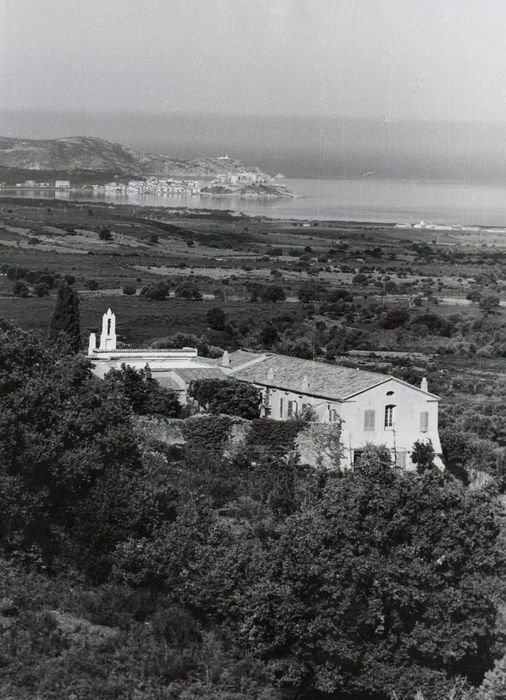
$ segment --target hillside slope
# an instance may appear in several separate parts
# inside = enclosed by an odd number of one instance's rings
[[[124,174],[143,176],[163,176],[210,177],[246,169],[261,172],[238,160],[230,158],[200,158],[188,160],[171,158],[162,154],[144,154],[129,147],[100,138],[78,136],[44,140],[35,140],[0,137],[0,167],[39,171],[59,171],[88,170],[96,172],[114,172],[119,175]]]

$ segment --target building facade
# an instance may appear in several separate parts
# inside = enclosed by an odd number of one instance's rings
[[[156,350],[152,349],[117,349],[116,318],[109,308],[102,320],[102,329],[98,345],[96,334],[90,334],[88,353],[96,375],[102,377],[112,368],[118,369],[123,364],[139,369],[149,366],[153,376],[162,385],[176,392],[182,404],[186,404],[186,392],[191,380],[208,378],[221,379],[231,378],[253,384],[261,390],[263,415],[280,421],[299,417],[308,409],[320,423],[341,423],[341,440],[344,449],[343,466],[350,466],[358,461],[367,444],[384,445],[390,450],[394,461],[400,468],[413,469],[411,454],[415,442],[431,442],[441,467],[441,446],[438,431],[438,396],[428,391],[427,380],[423,380],[420,387],[411,385],[392,376],[271,353],[256,353],[239,350],[231,353],[225,352],[220,359],[201,358],[194,348]]]

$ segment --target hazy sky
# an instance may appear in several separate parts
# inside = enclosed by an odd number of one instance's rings
[[[36,109],[85,111],[118,110],[153,112],[201,112],[259,114],[336,115],[378,119],[459,120],[483,123],[506,120],[506,2],[502,0],[0,0],[0,90],[2,110]]]

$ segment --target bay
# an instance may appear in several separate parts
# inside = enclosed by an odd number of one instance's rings
[[[180,207],[193,209],[200,208],[223,210],[228,209],[251,216],[263,216],[272,218],[291,219],[369,221],[398,223],[403,222],[414,223],[418,222],[494,226],[506,226],[506,191],[504,186],[478,183],[456,183],[385,179],[364,177],[357,179],[295,179],[287,178],[279,181],[294,191],[295,198],[275,198],[162,194],[139,195],[45,190],[5,190],[0,193],[0,197],[32,197],[50,199],[105,202],[143,206]]]

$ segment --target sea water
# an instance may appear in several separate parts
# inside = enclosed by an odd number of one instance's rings
[[[140,195],[133,193],[128,194],[96,193],[88,191],[20,190],[2,190],[0,197],[30,197],[65,200],[108,202],[144,206],[227,209],[248,215],[287,219],[369,221],[400,223],[405,222],[415,223],[422,220],[428,223],[475,224],[487,226],[506,226],[506,188],[498,185],[470,183],[452,183],[364,177],[357,179],[283,179],[278,182],[288,187],[296,196],[292,198],[282,198],[154,194]]]

